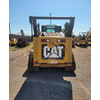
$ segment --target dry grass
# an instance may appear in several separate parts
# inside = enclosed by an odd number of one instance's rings
[[[29,49],[33,47],[33,42],[29,42],[30,45],[25,47],[21,47],[13,46],[9,46],[9,50],[17,50],[21,49],[21,50],[25,49]]]

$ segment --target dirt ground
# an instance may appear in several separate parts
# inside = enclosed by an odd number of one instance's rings
[[[84,48],[78,47],[77,46],[72,50],[73,52],[75,57],[76,65],[76,71],[72,73],[73,72],[63,72],[65,71],[61,68],[41,68],[39,72],[35,72],[30,74],[27,70],[29,53],[32,49],[23,50],[9,51],[9,100],[91,100],[91,47]]]

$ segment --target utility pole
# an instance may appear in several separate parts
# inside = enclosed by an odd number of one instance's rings
[[[50,19],[50,26],[51,24],[51,18]],[[51,13],[50,12],[50,17],[51,17]]]
[[[9,25],[9,33],[11,34],[10,22]]]
[[[10,23],[9,24],[9,39],[11,39],[11,34]]]

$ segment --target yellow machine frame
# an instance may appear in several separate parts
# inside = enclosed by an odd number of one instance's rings
[[[86,40],[80,40],[76,42],[78,43],[76,44],[81,45],[86,45]]]
[[[88,36],[91,35],[91,32],[87,32],[86,41],[87,39],[87,44],[90,45],[91,45],[91,42],[88,41]]]
[[[71,38],[75,39],[74,40],[74,44],[72,44],[72,47],[75,47],[76,43],[76,36],[75,36]]]
[[[77,41],[77,37],[75,35],[74,40],[76,46]]]
[[[30,52],[29,56],[29,60],[28,67],[29,72],[38,71],[39,69],[39,67],[65,67],[65,71],[75,71],[76,67],[74,57],[72,53],[72,32],[74,25],[74,21],[75,17],[36,17],[30,16],[29,19],[31,25],[33,25],[34,31],[34,35],[33,40],[34,40],[33,44],[34,48],[34,52]],[[36,19],[69,19],[70,21],[68,24],[66,21],[65,36],[62,36],[60,33],[61,31],[61,27],[57,26],[59,27],[58,31],[53,32],[55,33],[50,32],[49,36],[48,34],[47,36],[46,33],[49,33],[44,29],[46,29],[43,25],[40,33],[39,24],[37,26],[36,21]],[[58,52],[59,51],[59,55],[61,54],[63,55],[64,52],[64,58],[60,58],[60,55],[59,57],[57,53],[57,56],[53,55],[53,54],[57,52],[56,51]],[[49,52],[48,54],[50,54],[51,53],[52,55],[53,56],[49,57],[50,55],[46,58],[47,57],[43,58],[44,53],[46,53]],[[58,42],[58,38],[60,40],[65,40],[63,41]],[[50,50],[46,51],[44,50],[47,50],[43,48],[47,48]],[[49,40],[49,42],[45,41],[41,41],[44,40]],[[61,49],[62,48],[63,48],[62,51],[60,51]],[[57,35],[58,33],[61,35]],[[44,33],[44,31],[45,32],[45,36]],[[56,31],[56,26],[55,29]],[[54,52],[52,53],[50,52]],[[61,52],[62,52],[63,52],[62,54]],[[53,35],[50,35],[51,34]],[[61,46],[62,45],[64,46]],[[43,50],[45,51],[42,51]]]
[[[16,45],[18,41],[15,37],[12,42],[10,39],[10,44],[12,45]]]
[[[35,66],[44,67],[59,67],[72,66],[72,37],[34,37],[33,40],[34,40],[33,44],[35,48],[34,47],[34,52],[36,52],[32,55],[34,55],[33,63],[34,61],[33,65]],[[50,60],[54,60],[54,57],[53,59],[49,59],[43,60],[41,56],[42,54],[41,55],[42,51],[41,48],[42,44],[46,44],[49,46],[47,47],[53,48],[54,46],[55,45],[64,44],[65,46],[65,59],[61,60],[57,60],[57,64],[50,64]],[[66,42],[62,43],[57,43],[57,39],[66,39]],[[41,42],[41,39],[50,39],[50,44],[49,42],[48,44],[47,42],[42,43],[44,42]],[[53,44],[50,45],[51,42],[52,43],[53,42],[54,44],[53,46]],[[35,61],[37,61],[39,62],[35,64]],[[56,58],[55,59],[56,61]]]
[[[87,43],[87,34],[85,40],[79,40],[79,36],[78,35],[76,45],[82,45],[80,46],[85,45],[86,47]]]
[[[10,39],[9,41],[9,46],[10,44]]]

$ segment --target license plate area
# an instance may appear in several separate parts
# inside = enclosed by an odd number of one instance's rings
[[[57,60],[50,60],[50,64],[57,64]]]

